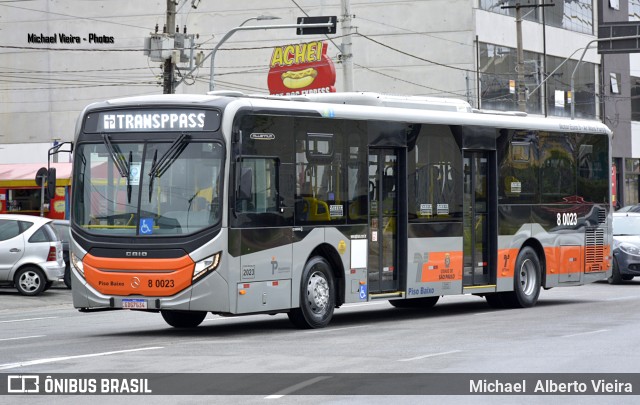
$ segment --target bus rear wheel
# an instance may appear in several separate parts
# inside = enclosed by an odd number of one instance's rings
[[[291,322],[298,328],[305,329],[321,328],[328,325],[333,315],[335,304],[335,294],[334,281],[329,263],[322,257],[317,256],[312,258],[306,263],[302,276],[300,295],[300,307],[291,309],[288,315]]]
[[[541,266],[540,261],[534,249],[527,246],[522,249],[518,255],[514,273],[514,291],[506,293],[502,293],[501,297],[505,307],[518,308],[532,307],[536,304],[540,293],[541,285]]]
[[[198,311],[161,311],[162,316],[165,321],[171,326],[177,328],[192,328],[196,327],[202,323],[208,312]]]

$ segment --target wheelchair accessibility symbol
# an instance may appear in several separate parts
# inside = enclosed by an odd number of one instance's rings
[[[367,286],[365,285],[361,285],[359,291],[359,297],[361,300],[365,300],[367,297]]]
[[[141,218],[140,221],[140,234],[143,235],[151,235],[153,232],[153,218]]]

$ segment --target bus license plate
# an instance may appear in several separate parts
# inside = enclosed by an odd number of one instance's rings
[[[122,302],[122,308],[125,309],[147,309],[147,300],[143,299],[123,299]]]

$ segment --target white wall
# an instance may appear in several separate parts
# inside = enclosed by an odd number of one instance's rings
[[[158,23],[161,31],[166,17],[166,0],[93,0],[36,0],[28,2],[1,3],[3,44],[17,48],[0,48],[0,116],[0,162],[41,159],[42,147],[22,147],[17,144],[48,144],[55,138],[72,142],[76,120],[83,107],[92,102],[122,96],[162,93],[160,63],[150,61],[142,50],[145,39]],[[515,26],[512,18],[475,9],[478,0],[430,0],[426,1],[378,0],[351,0],[352,24],[359,35],[353,35],[354,90],[389,93],[453,97],[475,102],[476,27],[480,41],[515,47]],[[325,38],[321,36],[297,36],[292,29],[236,32],[219,50],[215,59],[216,89],[231,89],[254,93],[267,93],[268,64],[273,47],[285,44],[307,42]],[[189,33],[198,33],[200,48],[206,55],[225,33],[248,18],[263,14],[282,17],[274,21],[250,21],[247,25],[293,24],[303,13],[293,2],[285,0],[202,1],[195,11],[188,0],[181,0],[185,5],[175,19],[181,29],[186,23]],[[114,37],[114,44],[28,44],[28,33],[48,35],[66,34],[87,38],[91,33]],[[548,28],[548,53],[561,56],[576,49],[576,41],[583,41],[584,35]],[[297,0],[297,4],[310,15],[340,15],[340,0]],[[177,93],[205,93],[209,86],[209,60],[195,74],[177,89]],[[541,52],[541,35],[533,24],[524,22],[525,49]],[[342,91],[342,67],[337,58],[342,38],[329,45],[328,55],[336,60],[337,90]],[[552,35],[561,35],[563,40],[553,39]],[[180,72],[186,72],[186,66],[180,65]],[[594,56],[589,54],[587,60],[594,62]]]
[[[0,144],[0,164],[40,163],[45,164],[47,163],[49,149],[53,146],[52,143],[23,143],[21,144]],[[69,153],[59,153],[57,159],[58,162],[69,162],[70,158]],[[56,157],[52,156],[51,158],[51,162],[55,162]],[[68,150],[67,146],[63,146],[64,150]]]

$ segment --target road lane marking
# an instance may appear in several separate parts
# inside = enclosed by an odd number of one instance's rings
[[[0,323],[4,323],[21,322],[39,320],[52,319],[56,319],[59,317],[41,317],[37,318],[28,318],[22,319],[10,320],[0,321]]]
[[[10,369],[28,366],[35,365],[50,363],[75,359],[88,358],[111,355],[135,352],[141,351],[162,349],[165,347],[148,347],[144,348],[105,352],[71,356],[48,358],[27,361],[15,363],[0,364],[0,370]]]
[[[620,297],[608,298],[604,300],[606,301],[610,301],[627,300],[632,300],[639,299],[640,297],[638,296],[622,296],[624,297]]]
[[[608,332],[610,330],[604,329],[600,330],[599,330],[584,332],[566,335],[560,336],[563,338],[579,336],[595,334],[604,332]]]
[[[264,399],[278,399],[284,397],[284,396],[295,392],[303,388],[314,384],[320,381],[327,379],[332,378],[331,376],[319,376],[314,378],[313,378],[294,385],[286,388],[274,394],[265,397]]]
[[[17,337],[9,338],[4,338],[0,339],[0,341],[5,341],[20,340],[24,339],[37,338],[44,337],[47,335],[38,335],[34,336]]]
[[[367,306],[379,305],[388,304],[388,302],[387,301],[384,301],[380,302],[376,302],[358,303],[344,304],[341,308],[343,309],[356,307]]]
[[[456,353],[461,352],[461,350],[453,350],[451,351],[443,352],[414,357],[412,358],[403,359],[397,360],[401,362],[406,362],[410,361],[419,360],[426,358],[444,355]]]

